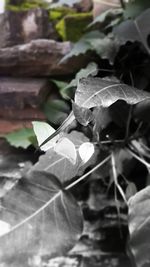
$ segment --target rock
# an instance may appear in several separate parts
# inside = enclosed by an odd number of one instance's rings
[[[48,12],[47,11],[43,9],[38,8],[36,9],[32,9],[28,11],[14,12],[16,11],[7,11],[4,13],[0,15],[0,48],[9,47],[14,45],[21,44],[29,42],[34,39],[45,38],[49,38],[50,30],[49,19]]]
[[[13,119],[22,120],[41,120],[39,121],[43,120],[46,120],[46,118],[44,114],[40,109],[36,108],[26,108],[22,110],[5,108],[5,109],[0,108],[0,120],[1,118],[4,119],[15,120]]]
[[[32,107],[34,108],[38,106],[45,100],[51,89],[49,83],[46,82],[48,81],[44,79],[40,79],[26,78],[27,79],[19,78],[0,78],[0,108],[3,109],[8,109],[10,110],[11,108],[16,109],[23,109],[26,107]]]
[[[92,14],[90,13],[79,13],[75,14],[69,15],[66,16],[56,24],[56,27],[57,31],[60,35],[64,41],[68,41],[67,40],[74,42],[77,42],[83,35],[86,31],[87,27],[92,21]]]
[[[75,4],[74,6],[77,10],[79,12],[88,12],[92,10],[93,5],[93,1],[91,0],[81,0],[80,2]]]
[[[40,39],[38,40],[34,40],[27,44],[22,45],[14,46],[10,48],[6,48],[0,49],[0,75],[3,76],[27,76],[29,77],[38,76],[62,75],[66,74],[66,75],[74,73],[82,67],[86,65],[91,58],[91,57],[86,58],[85,56],[81,56],[70,60],[64,64],[59,64],[60,60],[71,50],[72,46],[70,42],[57,42],[53,40]]]
[[[16,131],[22,129],[26,127],[27,128],[32,128],[32,126],[31,121],[27,120],[22,121],[16,120],[6,120],[0,119],[0,135],[2,135],[13,132],[14,131]]]

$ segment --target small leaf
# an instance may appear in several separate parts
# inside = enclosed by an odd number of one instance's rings
[[[73,112],[77,121],[81,124],[81,125],[86,126],[92,121],[93,117],[92,111],[86,108],[83,108],[79,106],[74,102],[72,100],[72,106]]]
[[[54,133],[55,133],[55,129],[49,125],[49,124],[45,122],[33,121],[32,124],[33,124],[33,128],[37,138],[38,144],[40,147],[41,145],[41,150],[46,151],[54,146],[54,145],[58,139],[58,136],[53,139],[53,140],[48,142],[44,145],[41,144],[48,138],[48,137]]]
[[[67,158],[73,165],[76,164],[77,156],[77,154],[75,146],[72,141],[71,141],[67,138],[63,138],[55,145],[54,150],[54,151],[60,155],[61,155]]]
[[[85,163],[91,158],[94,153],[95,149],[94,150],[94,145],[92,143],[88,142],[84,143],[79,147],[79,154],[83,162],[84,163]]]

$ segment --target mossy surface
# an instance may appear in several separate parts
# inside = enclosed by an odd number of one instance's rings
[[[76,14],[76,11],[74,9],[65,7],[59,7],[61,8],[50,9],[49,12],[49,16],[51,20],[56,21],[61,19],[67,15],[71,15]]]
[[[92,22],[92,14],[90,13],[81,13],[79,14],[74,14],[65,16],[64,18],[59,21],[56,25],[56,29],[58,33],[61,37],[63,41],[68,41],[77,42],[83,35],[87,30],[87,28],[88,24]]]
[[[22,1],[19,5],[19,3],[15,5],[11,4],[11,0],[6,0],[6,10],[15,11],[25,11],[36,8],[40,7],[42,8],[46,8],[46,9],[48,8],[48,4],[43,0],[28,0]]]

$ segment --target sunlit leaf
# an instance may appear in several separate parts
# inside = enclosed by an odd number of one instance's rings
[[[79,147],[79,154],[84,164],[85,163],[91,158],[94,153],[94,145],[92,143],[88,142],[84,143]]]
[[[62,156],[66,157],[72,164],[76,164],[77,154],[75,146],[72,141],[71,141],[67,138],[63,138],[55,145],[54,150],[55,152]]]
[[[76,159],[76,163],[74,164],[65,156],[55,151],[55,148],[53,148],[40,157],[38,162],[31,168],[30,172],[35,171],[33,170],[41,171],[43,170],[56,176],[62,183],[71,179],[77,175],[82,174],[82,172],[93,162],[87,162],[87,164],[83,164],[82,160],[79,154],[79,147],[84,143],[89,142],[89,139],[82,133],[76,131],[72,131],[70,134],[66,134],[65,137],[71,141],[74,145],[76,149],[77,158]],[[73,154],[73,161],[75,158],[75,151]],[[73,153],[71,151],[67,154],[69,155],[69,153]]]
[[[47,138],[54,133],[55,133],[55,129],[48,124],[49,123],[37,121],[33,121],[32,123],[33,125],[33,129],[37,138],[38,144],[40,146],[41,146],[41,150],[46,151],[54,146],[56,142],[58,139],[58,137],[54,138],[53,140],[48,142],[44,145],[42,147],[41,145]]]

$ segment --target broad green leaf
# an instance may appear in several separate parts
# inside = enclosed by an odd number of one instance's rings
[[[119,83],[99,78],[94,78],[90,77],[85,79],[81,79],[78,85],[75,96],[75,103],[80,106],[86,108],[91,108],[99,106],[106,107],[108,107],[114,103],[118,100],[123,100],[132,105],[142,101],[150,98],[150,93],[145,91],[139,90],[135,88],[122,83]]]
[[[11,261],[11,265],[18,258],[22,256],[28,258],[35,255],[45,256],[49,255],[61,255],[71,249],[78,239],[82,231],[82,215],[79,206],[71,194],[67,191],[63,190],[61,185],[55,176],[42,172],[32,172],[30,177],[19,179],[13,189],[9,191],[1,201],[0,221],[8,223],[11,228],[8,227],[7,232],[0,237],[0,263],[3,263],[7,260]]]
[[[32,144],[32,142],[30,138],[34,136],[34,131],[32,129],[28,128],[26,128],[7,134],[4,136],[6,139],[12,146],[17,147],[21,147],[25,149]]]
[[[84,164],[85,163],[91,158],[94,153],[94,146],[93,144],[89,142],[86,142],[82,144],[79,148],[79,154]]]
[[[149,186],[144,189],[134,195],[134,196],[129,199],[129,217],[128,224],[129,222],[130,241],[130,245],[132,253],[135,259],[136,265],[138,267],[148,267],[150,264],[150,186]]]
[[[83,163],[78,150],[80,146],[84,143],[89,142],[89,139],[82,133],[74,131],[73,130],[70,134],[66,134],[65,137],[71,141],[74,145],[76,149],[76,153],[77,157],[76,159],[76,163],[74,164],[65,156],[61,154],[59,150],[57,153],[57,149],[53,148],[40,157],[39,161],[31,168],[31,172],[35,170],[40,171],[45,171],[54,175],[62,182],[68,181],[77,175],[81,174],[92,162],[88,162],[88,163],[83,165]],[[72,157],[74,161],[75,156],[75,152],[74,151]],[[69,150],[68,155],[72,152],[70,151]]]
[[[148,53],[150,53],[150,49],[147,42],[148,35],[150,34],[150,19],[149,21],[150,13],[150,8],[149,8],[135,19],[135,20],[130,19],[123,22],[118,26],[114,28],[114,33],[118,38],[121,44],[125,44],[127,41],[131,41],[133,42],[137,41],[143,44],[143,45]]]

